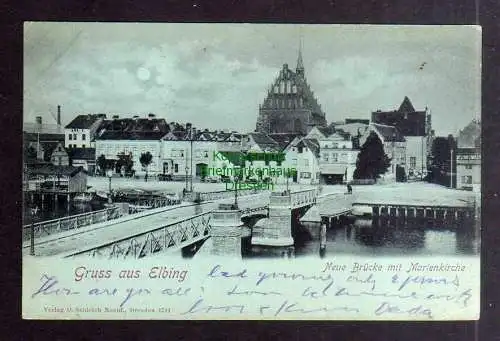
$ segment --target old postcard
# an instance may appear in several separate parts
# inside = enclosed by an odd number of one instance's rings
[[[349,320],[478,320],[480,308],[481,157],[480,84],[481,56],[481,28],[476,26],[428,26],[84,23],[26,22],[24,27],[23,194],[22,257],[23,261],[22,308],[25,319],[170,319]]]

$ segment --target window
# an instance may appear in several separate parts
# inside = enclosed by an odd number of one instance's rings
[[[174,168],[175,173],[178,173],[178,164],[176,164],[175,163]]]
[[[302,153],[303,152],[303,148],[304,147],[300,146],[298,148],[298,153]]]
[[[70,134],[68,135],[70,142],[72,139],[72,134]]]
[[[472,184],[472,176],[462,176],[462,183],[467,184]]]
[[[332,162],[337,162],[338,160],[338,154],[336,153],[332,153]]]
[[[86,138],[86,134],[82,134],[82,140],[84,140],[85,142]]]
[[[77,140],[77,134],[73,134],[73,140]]]
[[[302,178],[306,179],[311,178],[311,173],[309,172],[301,172],[301,178]]]
[[[410,168],[415,168],[416,166],[416,157],[410,157]]]
[[[323,159],[326,163],[327,161],[328,163],[329,157],[328,153],[323,153]]]
[[[87,147],[85,146],[87,145],[83,144],[82,147],[84,149]]]
[[[184,150],[180,150],[180,156],[183,157],[184,157]]]
[[[309,165],[309,160],[307,159],[304,160],[304,164],[307,168]]]
[[[465,165],[465,168],[468,169],[472,169],[472,165]]]

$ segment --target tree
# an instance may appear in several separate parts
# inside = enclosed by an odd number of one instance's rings
[[[118,159],[116,163],[116,170],[117,172],[121,172],[122,167],[124,168],[125,174],[130,174],[132,171],[133,164],[132,155],[131,153],[127,154],[123,152],[117,155]]]
[[[96,161],[97,165],[99,168],[101,175],[105,175],[105,171],[106,171],[108,165],[108,161],[104,155],[100,155],[97,159]]]
[[[380,175],[385,173],[390,166],[391,159],[385,154],[382,142],[374,132],[371,132],[359,152],[356,164],[356,168],[353,175],[354,179],[372,179],[374,180],[380,177]]]
[[[403,166],[397,165],[396,166],[396,182],[406,182],[407,180],[406,172]]]
[[[453,136],[449,135],[448,137],[436,137],[433,142],[431,152],[429,171],[425,180],[427,181],[445,186],[449,186],[450,182],[450,173],[456,174],[456,161],[453,162],[453,170],[450,169],[451,163],[451,149],[455,150],[455,156],[456,154],[456,142]],[[456,179],[454,176],[453,182],[455,183]]]
[[[147,153],[142,153],[139,160],[143,168],[145,169],[146,173],[145,177],[145,181],[147,181],[148,175],[148,166],[151,164],[152,160],[152,156],[150,152],[145,152]]]

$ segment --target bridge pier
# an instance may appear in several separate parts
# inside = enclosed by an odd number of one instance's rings
[[[291,228],[292,222],[291,197],[290,192],[285,192],[281,193],[277,192],[273,192],[270,197],[269,212],[269,218],[266,222],[266,225],[263,229],[263,235],[258,237],[252,237],[252,245],[256,245],[280,247],[289,247],[294,245]]]
[[[211,231],[212,247],[211,254],[215,256],[228,256],[234,258],[242,258],[241,247],[241,240],[243,232],[243,228],[244,224],[241,220],[241,211],[233,205],[224,204],[220,204],[218,210],[213,211],[211,223]]]

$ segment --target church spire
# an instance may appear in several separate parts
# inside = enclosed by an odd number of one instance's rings
[[[299,48],[296,71],[297,75],[305,76],[304,75],[304,68],[302,54],[302,38],[300,38],[299,47]]]

